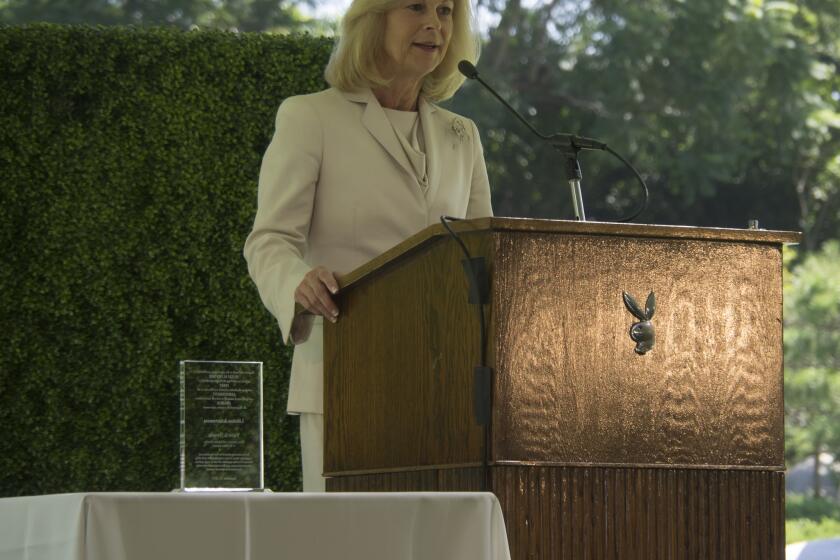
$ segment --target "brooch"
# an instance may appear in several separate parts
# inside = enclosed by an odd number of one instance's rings
[[[466,130],[465,126],[463,122],[460,118],[456,117],[452,119],[451,128],[453,133],[457,136],[459,142],[463,142],[466,136]]]

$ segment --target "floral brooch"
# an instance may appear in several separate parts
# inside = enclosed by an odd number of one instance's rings
[[[466,137],[466,128],[463,121],[459,117],[454,117],[451,123],[451,129],[460,142],[463,142]]]

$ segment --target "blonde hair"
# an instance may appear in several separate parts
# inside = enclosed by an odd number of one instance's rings
[[[406,0],[354,0],[341,20],[340,33],[324,73],[326,81],[332,86],[343,91],[353,91],[367,87],[373,88],[389,86],[390,80],[382,75],[377,62],[384,59],[384,47],[383,43],[386,13]],[[454,0],[452,33],[446,54],[440,64],[424,80],[421,90],[422,95],[431,101],[443,101],[453,96],[466,79],[457,69],[458,62],[465,59],[475,64],[478,60],[480,45],[470,6],[470,0]]]

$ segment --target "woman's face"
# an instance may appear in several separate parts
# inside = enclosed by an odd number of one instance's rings
[[[384,47],[386,58],[384,71],[386,76],[400,79],[421,80],[435,69],[445,56],[451,36],[454,0],[401,0],[397,7],[387,12],[384,34]]]

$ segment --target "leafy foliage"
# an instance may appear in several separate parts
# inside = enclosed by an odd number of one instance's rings
[[[785,535],[787,544],[818,539],[837,537],[840,533],[840,505],[836,501],[793,494],[786,497],[785,504],[786,531]]]
[[[821,251],[805,256],[801,263],[785,275],[785,391],[787,460],[791,462],[826,451],[840,455],[840,362],[840,249],[840,242],[832,241],[826,243]],[[819,495],[819,487],[814,490]]]
[[[642,220],[653,223],[745,227],[749,218],[758,218],[764,227],[806,230],[809,250],[838,234],[840,199],[840,116],[837,109],[840,4],[812,1],[798,3],[726,0],[626,2],[553,0],[526,9],[519,0],[482,3],[499,17],[499,22],[490,32],[478,70],[545,132],[566,131],[605,140],[644,173],[652,192],[651,207]],[[570,218],[571,206],[561,157],[541,143],[475,84],[470,82],[452,105],[477,120],[484,137],[497,214]],[[630,212],[640,196],[633,176],[622,164],[603,153],[583,152],[584,198],[594,217],[607,220]]]
[[[241,251],[253,218],[260,160],[273,131],[274,112],[283,97],[324,88],[321,72],[332,46],[328,40],[274,36],[39,25],[19,28],[0,28],[0,239],[0,329],[6,337],[0,351],[0,422],[6,435],[0,440],[0,496],[83,490],[168,490],[178,485],[178,361],[182,359],[256,360],[265,362],[265,415],[268,486],[288,490],[300,487],[296,426],[284,410],[290,355],[250,281]]]
[[[814,520],[818,520],[826,517],[840,519],[840,504],[834,501],[823,498],[813,498],[801,495],[794,495],[786,496],[785,505],[785,516],[789,519],[795,519],[804,518]]]
[[[799,518],[786,520],[785,527],[786,544],[830,538],[836,538],[840,533],[840,519],[832,518],[821,518],[817,520]]]
[[[113,0],[105,2],[98,0],[9,0],[0,3],[0,23],[15,24],[42,22],[69,24],[111,25],[173,26],[186,30],[193,26],[205,28],[226,29],[235,28],[241,31],[260,31],[278,28],[297,27],[303,23],[294,3],[276,0]],[[305,0],[298,3],[310,3]]]

